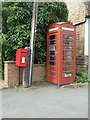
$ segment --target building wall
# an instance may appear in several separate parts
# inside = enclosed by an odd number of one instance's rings
[[[85,29],[85,24],[80,24],[82,25],[76,26],[76,54],[77,56],[81,56],[84,55],[84,50],[85,44],[84,46],[85,38],[85,31],[84,27]]]
[[[69,12],[68,20],[69,20],[74,24],[85,20],[86,8],[84,3],[82,2],[66,2]]]
[[[85,21],[86,9],[85,4],[82,2],[66,2],[69,12],[68,20],[72,22],[72,24],[78,23],[84,21]],[[77,56],[81,56],[84,55],[84,48],[85,34],[85,24],[81,24],[81,25],[76,26],[77,38],[76,47],[77,45]]]
[[[86,15],[89,16],[90,16],[90,1],[86,1],[84,2],[86,9]]]

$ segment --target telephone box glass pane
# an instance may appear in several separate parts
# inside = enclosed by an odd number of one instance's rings
[[[50,56],[50,60],[55,60],[55,56]]]
[[[72,60],[74,58],[71,56],[64,56],[64,60]]]
[[[72,50],[74,48],[71,46],[64,46],[64,50]]]
[[[66,39],[72,39],[74,37],[71,35],[63,35],[63,38]]]
[[[50,38],[50,40],[52,40],[56,38],[56,35],[51,35]]]
[[[50,55],[55,55],[55,52],[54,51],[50,51]]]
[[[50,65],[55,65],[55,62],[50,62]]]
[[[55,72],[51,72],[50,70],[49,75],[52,76],[56,76],[56,73]]]
[[[51,66],[50,67],[50,71],[56,71],[56,68]]]
[[[53,45],[57,42],[54,41],[50,41],[50,45]]]
[[[72,55],[74,53],[71,51],[64,51],[64,55]]]
[[[55,46],[49,46],[49,50],[55,50]]]
[[[72,67],[65,67],[64,66],[63,71],[71,71],[72,69]]]
[[[73,41],[69,40],[65,40],[64,39],[63,44],[69,45],[72,45]]]
[[[65,62],[64,63],[65,66],[73,65],[73,62],[67,62],[69,61]]]

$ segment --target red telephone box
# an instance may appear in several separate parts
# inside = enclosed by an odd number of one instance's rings
[[[17,48],[16,55],[16,65],[19,66],[23,66],[23,67],[27,66],[27,59],[28,53],[28,49],[19,48],[18,50]]]
[[[46,77],[47,81],[52,83],[59,84],[57,85],[62,84],[70,83],[74,82],[76,71],[76,30],[75,26],[72,26],[74,25],[67,23],[62,22],[58,23],[55,23],[50,26],[49,25],[47,36],[47,62]]]

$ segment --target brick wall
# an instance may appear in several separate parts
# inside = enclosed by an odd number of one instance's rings
[[[35,64],[33,68],[33,75],[32,79],[36,81],[41,80],[43,79],[46,74],[46,69],[45,65],[40,64],[42,65],[38,64],[40,65],[36,64]]]
[[[5,61],[4,64],[4,81],[6,85],[11,86],[17,85],[21,83],[22,83],[23,75],[23,67],[19,67],[15,65],[15,61]],[[32,80],[34,81],[38,81],[43,80],[44,77],[46,73],[46,69],[45,65],[41,64],[43,65],[36,64],[35,66],[34,64],[33,71],[33,75]]]
[[[14,86],[22,83],[23,75],[23,67],[19,67],[15,65],[15,61],[5,61],[4,64],[4,81],[7,86]],[[34,82],[35,81],[39,81],[43,80],[44,76],[45,78],[46,72],[46,66],[42,64],[34,64],[33,69],[33,74],[32,81]],[[85,68],[89,67],[87,66],[88,62],[88,57],[86,56],[87,57],[83,56],[77,56],[76,58],[77,68]]]
[[[34,64],[33,70],[33,74],[32,79],[34,81],[38,81],[43,80],[44,77],[46,72],[46,68],[45,65],[41,64]],[[23,67],[19,67],[19,82],[22,83],[23,75]]]
[[[4,62],[4,78],[5,84],[9,86],[13,84],[19,84],[19,69],[16,65],[15,67],[15,62],[11,61],[8,61]]]

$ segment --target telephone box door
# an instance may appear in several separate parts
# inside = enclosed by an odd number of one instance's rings
[[[48,76],[47,74],[47,79],[50,83],[51,82],[57,83],[58,81],[57,77],[59,77],[58,74],[57,70],[58,71],[57,69],[59,61],[58,63],[58,56],[59,58],[58,53],[59,55],[58,48],[59,44],[58,41],[55,40],[59,37],[59,33],[57,31],[56,33],[52,33],[47,36],[47,52],[48,50],[47,55],[47,72]]]

